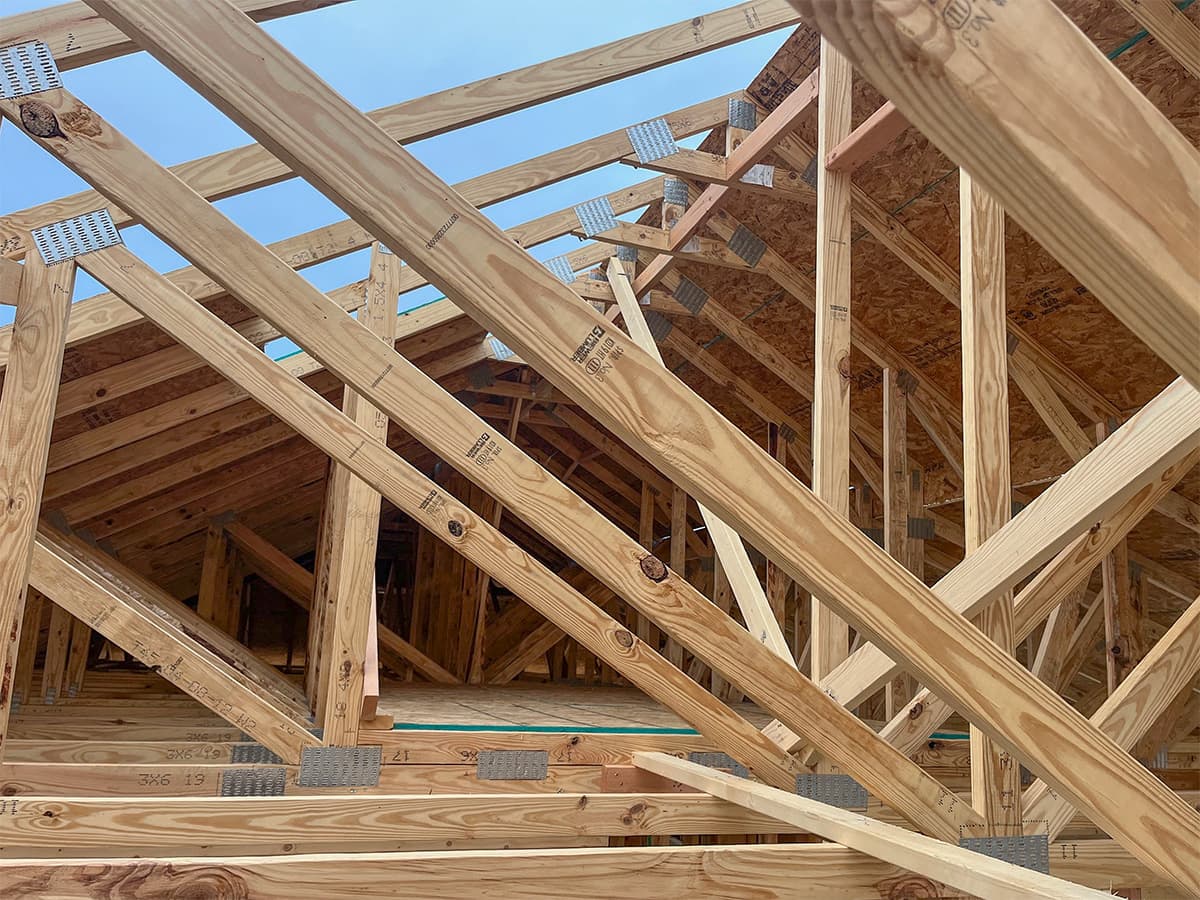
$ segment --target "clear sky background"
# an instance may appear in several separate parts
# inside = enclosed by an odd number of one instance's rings
[[[611,0],[598,4],[556,0],[444,0],[438,4],[405,0],[353,0],[348,3],[267,23],[266,29],[360,109],[369,110],[500,73],[730,6],[734,0]],[[408,146],[427,165],[450,184],[747,86],[792,31],[784,28],[730,47]],[[144,52],[63,73],[64,84],[161,163],[170,165],[251,142],[246,134]],[[260,241],[268,243],[347,217],[299,178],[218,202],[219,208]],[[85,189],[87,185],[6,121],[0,129],[0,215]],[[508,227],[643,180],[648,173],[614,164],[485,209],[501,227]],[[366,276],[368,250],[304,270],[306,278],[327,291]],[[124,241],[151,265],[164,272],[187,263],[141,227],[123,229]],[[580,241],[568,236],[532,250],[542,260],[578,247]],[[46,0],[0,0],[0,16],[47,6]],[[402,309],[439,297],[431,287],[401,297]],[[102,292],[97,284],[80,271],[76,299]],[[13,308],[0,305],[0,326],[12,321]],[[292,348],[286,341],[267,348],[276,357]]]

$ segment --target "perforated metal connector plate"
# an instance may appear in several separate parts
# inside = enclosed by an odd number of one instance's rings
[[[816,156],[813,156],[801,174],[801,179],[807,184],[815,189],[817,185],[818,175],[818,164]]]
[[[636,262],[638,258],[639,253],[637,248],[623,245],[619,245],[616,251],[616,257],[623,262]]]
[[[233,768],[221,770],[220,797],[282,796],[286,791],[286,769],[281,768]]]
[[[753,130],[757,125],[757,110],[754,104],[748,101],[736,98],[729,98],[729,126],[745,130]]]
[[[607,197],[603,197],[590,200],[573,208],[585,235],[590,237],[617,227],[617,220],[611,203]]]
[[[749,778],[748,769],[727,754],[720,752],[690,752],[688,758],[690,762],[712,768],[725,769],[731,770],[734,775],[743,778]]]
[[[515,352],[495,336],[489,334],[487,338],[496,360],[503,361],[515,356]]]
[[[379,782],[381,763],[381,746],[364,746],[360,747],[307,747],[303,749],[297,784],[307,787],[336,786],[376,786]]]
[[[48,265],[60,263],[81,255],[124,243],[107,210],[102,209],[33,229],[31,235],[35,245],[44,262]]]
[[[663,199],[665,203],[686,207],[690,204],[690,197],[687,183],[680,179],[668,177],[663,181]]]
[[[58,69],[48,45],[39,40],[0,48],[0,99],[13,99],[62,87],[62,83]]]
[[[548,751],[538,750],[483,750],[478,753],[476,775],[479,780],[545,780],[548,776]]]
[[[632,148],[643,164],[675,154],[679,149],[669,124],[665,119],[660,118],[626,128],[626,132]]]
[[[282,765],[282,759],[275,753],[260,743],[239,743],[232,746],[230,759],[232,763],[243,765],[257,764],[274,765]]]
[[[566,256],[560,255],[547,260],[543,263],[547,269],[555,275],[563,282],[568,284],[574,282],[574,272]]]
[[[910,538],[925,540],[931,540],[936,537],[935,526],[935,521],[931,518],[908,517],[907,522],[907,533]]]
[[[884,530],[881,528],[864,528],[862,530],[865,535],[875,543],[881,547],[884,547]]]
[[[495,382],[495,378],[490,367],[486,361],[481,360],[468,368],[466,373],[468,382],[473,389],[478,390],[492,386]]]
[[[779,425],[779,437],[786,443],[792,443],[798,436],[796,432],[790,425],[784,423]]]
[[[848,774],[811,774],[805,773],[796,776],[796,791],[797,795],[847,810],[864,811],[868,808],[868,791]]]
[[[739,225],[728,242],[729,249],[748,264],[752,268],[758,264],[766,250],[765,242],[743,225]]]
[[[689,279],[682,277],[673,295],[674,299],[694,315],[698,315],[710,298],[709,294]]]
[[[1049,840],[1046,834],[992,837],[971,837],[961,838],[959,842],[960,846],[990,857],[1045,874],[1050,874],[1049,855]]]
[[[656,341],[661,341],[665,339],[671,331],[673,326],[670,320],[661,314],[654,311],[647,311],[645,314],[645,319],[650,333]]]
[[[773,188],[773,183],[775,171],[775,167],[767,164],[756,164],[749,169],[740,179],[742,183],[757,185],[769,188]]]

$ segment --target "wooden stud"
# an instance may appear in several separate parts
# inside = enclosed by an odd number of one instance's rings
[[[1184,14],[1183,9],[1169,0],[1115,0],[1136,20],[1195,78],[1200,78],[1200,28]]]
[[[23,614],[51,435],[56,394],[62,367],[65,334],[70,313],[75,271],[73,260],[49,268],[33,253],[23,267],[14,326],[14,345],[0,398],[0,754],[2,758],[12,700]]]
[[[967,173],[960,169],[961,315],[963,407],[965,551],[969,555],[1007,524],[1012,514],[1008,418],[1004,214],[999,204],[976,185]],[[976,836],[1021,834],[1019,766],[981,731],[971,727],[972,805],[985,817],[987,833]],[[1010,655],[1015,649],[1012,594],[1008,593],[995,600],[977,619],[980,629]]]
[[[817,222],[815,358],[812,440],[813,450],[812,491],[838,515],[849,517],[850,423],[850,347],[851,341],[850,276],[851,269],[849,173],[831,171],[819,164],[817,175]],[[818,111],[818,158],[823,160],[850,132],[850,105],[852,70],[848,60],[822,38]],[[811,615],[811,662],[813,679],[825,678],[849,653],[848,624],[814,596]]]
[[[321,676],[325,682],[318,694],[318,720],[324,728],[327,746],[355,746],[363,703],[370,623],[375,620],[375,569],[381,498],[378,491],[335,463],[330,476],[330,489],[321,526],[330,532],[319,539],[328,551],[323,559],[329,575],[319,580],[314,603],[326,605],[324,647],[321,653]],[[377,243],[372,248],[365,301],[359,310],[359,321],[390,347],[395,343],[396,306],[399,289],[400,259]],[[351,389],[346,387],[342,412],[381,444],[387,444],[388,417]]]

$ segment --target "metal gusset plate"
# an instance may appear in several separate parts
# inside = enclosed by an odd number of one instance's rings
[[[666,177],[663,183],[663,199],[665,203],[678,205],[686,208],[691,201],[687,184],[683,180],[671,177]]]
[[[0,99],[13,99],[62,87],[60,74],[48,45],[39,40],[0,48]]]
[[[626,128],[626,132],[632,148],[642,163],[646,163],[675,154],[679,149],[667,119],[660,118]]]
[[[729,126],[747,131],[755,129],[757,125],[757,107],[752,103],[743,99],[729,98]]]
[[[544,266],[555,275],[563,282],[569,284],[573,282],[575,278],[573,270],[565,254],[546,260]]]
[[[481,780],[545,780],[548,776],[548,751],[540,750],[483,750],[478,753],[477,764],[477,778]]]
[[[1045,874],[1050,874],[1049,855],[1049,840],[1046,834],[1030,835],[987,837],[966,837],[959,839],[960,846],[993,858]]]
[[[600,197],[578,205],[574,209],[579,221],[580,225],[586,236],[591,237],[597,234],[605,232],[617,227],[617,220],[611,203],[607,197]]]
[[[44,262],[48,265],[61,263],[81,255],[124,243],[107,210],[103,209],[73,217],[38,228],[32,229],[31,235],[35,245]]]
[[[656,342],[664,340],[671,331],[673,326],[669,319],[661,314],[654,311],[647,311],[645,314],[645,319],[650,333]]]
[[[689,279],[683,276],[673,294],[674,299],[694,315],[698,315],[710,298],[709,294]]]
[[[267,768],[231,768],[222,770],[220,789],[220,797],[231,797],[278,796],[285,794],[286,782],[286,769],[281,767],[277,768]]]
[[[731,770],[734,775],[744,778],[749,778],[748,769],[724,752],[690,752],[688,758],[690,762],[712,768],[725,769]]]
[[[378,786],[381,766],[381,746],[365,746],[360,747],[305,747],[302,752],[298,784],[307,787],[342,786]]]
[[[283,761],[278,755],[260,743],[237,743],[232,746],[230,759],[232,763],[243,765],[253,764],[282,765]]]
[[[851,776],[837,773],[827,774],[813,774],[805,773],[796,776],[796,791],[797,795],[848,810],[865,811],[868,806],[868,791]]]
[[[729,249],[748,264],[752,268],[756,266],[766,251],[766,243],[743,225],[739,225],[728,242]]]

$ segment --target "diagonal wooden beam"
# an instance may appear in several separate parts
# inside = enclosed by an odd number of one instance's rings
[[[522,596],[524,600],[568,632],[575,631],[584,643],[646,692],[680,714],[737,758],[743,758],[764,778],[776,783],[794,783],[793,764],[754,728],[726,708],[619,625],[465,507],[280,368],[120,246],[87,254],[88,272],[122,296],[179,341],[193,348],[291,425],[484,571]],[[384,344],[373,336],[369,339],[382,348]]]
[[[138,52],[140,48],[122,32],[95,12],[85,2],[70,2],[0,18],[0,47],[39,39],[47,44],[61,70],[75,69]],[[263,22],[340,4],[347,0],[234,0],[236,6],[257,22]]]
[[[417,142],[580,91],[608,83],[796,24],[800,19],[784,0],[750,0],[730,7],[571,54],[371,111],[369,117],[399,143]],[[295,177],[288,167],[264,147],[253,144],[179,164],[171,169],[201,195],[215,200]],[[94,192],[85,191],[0,218],[0,247],[5,255],[22,255],[28,247],[28,230],[101,207],[105,201]],[[13,16],[13,31],[3,33],[0,46],[41,37],[27,34]],[[127,212],[113,208],[113,219],[120,225],[129,220]],[[625,156],[631,147],[622,130],[619,156]],[[723,114],[728,110],[726,98],[715,101]],[[110,35],[114,27],[105,21],[103,26]],[[706,131],[715,122],[696,129]],[[78,11],[84,4],[71,4]]]
[[[1200,259],[1195,251],[1195,228],[1200,219],[1200,200],[1193,186],[1200,182],[1200,154],[1050,0],[995,7],[975,28],[957,30],[930,5],[878,10],[871,4],[845,6],[832,0],[790,0],[800,13],[853,59],[855,66],[953,161],[968,169],[1022,227],[1081,280],[1127,327],[1194,386],[1200,385]],[[1138,146],[1138,170],[1154,176],[1129,183],[1129,147]],[[1104,98],[1096,103],[1079,103],[1079,97]]]
[[[794,664],[786,639],[774,614],[741,538],[732,528],[703,505],[699,504],[700,512],[713,543],[714,551],[728,580],[749,632],[786,662]],[[607,266],[607,274],[628,330],[634,341],[662,366],[662,358],[653,335],[640,308],[629,277],[620,260],[614,257]]]
[[[56,603],[141,661],[153,668],[186,693],[281,756],[289,765],[299,764],[302,748],[321,744],[302,722],[242,679],[226,661],[136,599],[115,580],[78,564],[73,551],[58,543],[50,532],[45,529],[39,534],[29,582]]]
[[[1021,548],[1030,542],[1048,540],[1057,556],[1018,596],[1013,616],[1018,640],[1030,633],[1100,560],[1196,462],[1200,435],[1193,417],[1200,413],[1200,398],[1181,382],[1176,382],[1175,397],[1165,394],[1142,410],[1149,415],[1142,426],[1129,427],[1121,436],[1141,447],[1106,442],[1060,479],[980,548],[934,586],[934,592],[967,617],[982,611],[988,600],[1013,587],[1037,565],[1017,564],[1024,556]],[[849,707],[858,704],[900,670],[880,649],[869,645],[857,651],[821,685]],[[1155,435],[1171,418],[1180,429],[1173,436]],[[1099,469],[1117,477],[1102,487],[1096,480]],[[910,710],[929,698],[918,694]],[[1191,398],[1173,410],[1173,399]],[[1108,502],[1098,502],[1101,493],[1110,493]],[[944,720],[934,719],[928,735]]]
[[[1132,749],[1177,697],[1190,689],[1200,671],[1200,598],[1197,598],[1104,702],[1090,719],[1124,748]],[[1070,821],[1075,812],[1073,806],[1043,782],[1037,780],[1026,792],[1024,811],[1026,820],[1046,823],[1045,830],[1052,841]]]
[[[852,173],[908,129],[909,123],[891,102],[886,102],[826,154],[824,162],[826,170]]]
[[[665,467],[666,474],[729,521],[742,535],[768,552],[794,578],[912,666],[912,671],[954,702],[979,725],[1068,795],[1148,865],[1200,888],[1200,816],[854,528],[823,505],[753,443],[662,370],[588,305],[578,303],[562,283],[515,247],[491,224],[253,24],[227,5],[150,4],[147,0],[94,0],[95,5],[173,70],[304,172],[304,176],[437,280],[449,295],[604,422]],[[349,382],[399,420],[415,398],[394,352],[363,337],[355,326],[341,328],[356,357]],[[209,258],[217,269],[226,267],[201,236],[187,192],[156,183],[154,204],[138,203],[154,216],[150,227],[191,258]],[[120,137],[102,124],[104,151],[73,129],[70,149],[51,137],[40,142],[129,202],[148,191],[146,163],[140,164],[136,188],[102,163],[111,164]],[[235,292],[252,306],[271,303],[266,282],[295,274],[239,244],[245,289]],[[311,297],[317,312],[327,302],[299,285],[285,292],[297,337],[306,318],[295,311]],[[516,483],[488,477],[488,486],[510,509],[531,511]],[[64,92],[51,90],[39,98],[59,123],[79,105]],[[323,128],[307,126],[288,103],[299,92],[310,98],[306,111],[320,110]],[[1141,830],[1130,812],[1152,808],[1173,827]],[[339,337],[325,320],[322,335],[305,332],[299,343],[330,345]],[[519,452],[493,460],[491,475],[525,465]],[[790,676],[770,652],[753,643],[745,648],[770,655],[762,668]],[[637,403],[635,416],[621,416],[622,398],[647,395],[653,399]],[[180,234],[181,205],[189,209],[187,234]],[[0,102],[5,117],[21,117],[11,102]],[[544,476],[537,476],[540,505],[546,504]],[[447,433],[420,438],[446,445]],[[746,679],[756,702],[765,693]],[[712,605],[702,598],[688,614]],[[825,738],[808,724],[814,744]],[[159,210],[171,195],[170,216]],[[581,540],[571,552],[589,552]],[[712,646],[711,632],[698,643]]]
[[[26,595],[52,430],[56,394],[62,368],[64,345],[76,269],[70,260],[48,268],[40,258],[29,258],[21,275],[15,322],[16,350],[0,394],[0,755],[2,759],[12,701]]]
[[[779,820],[976,896],[996,900],[1021,897],[1048,900],[1096,900],[1109,895],[952,845],[801,796],[790,794],[662,753],[635,752],[634,764],[646,770],[681,782],[709,794]]]

